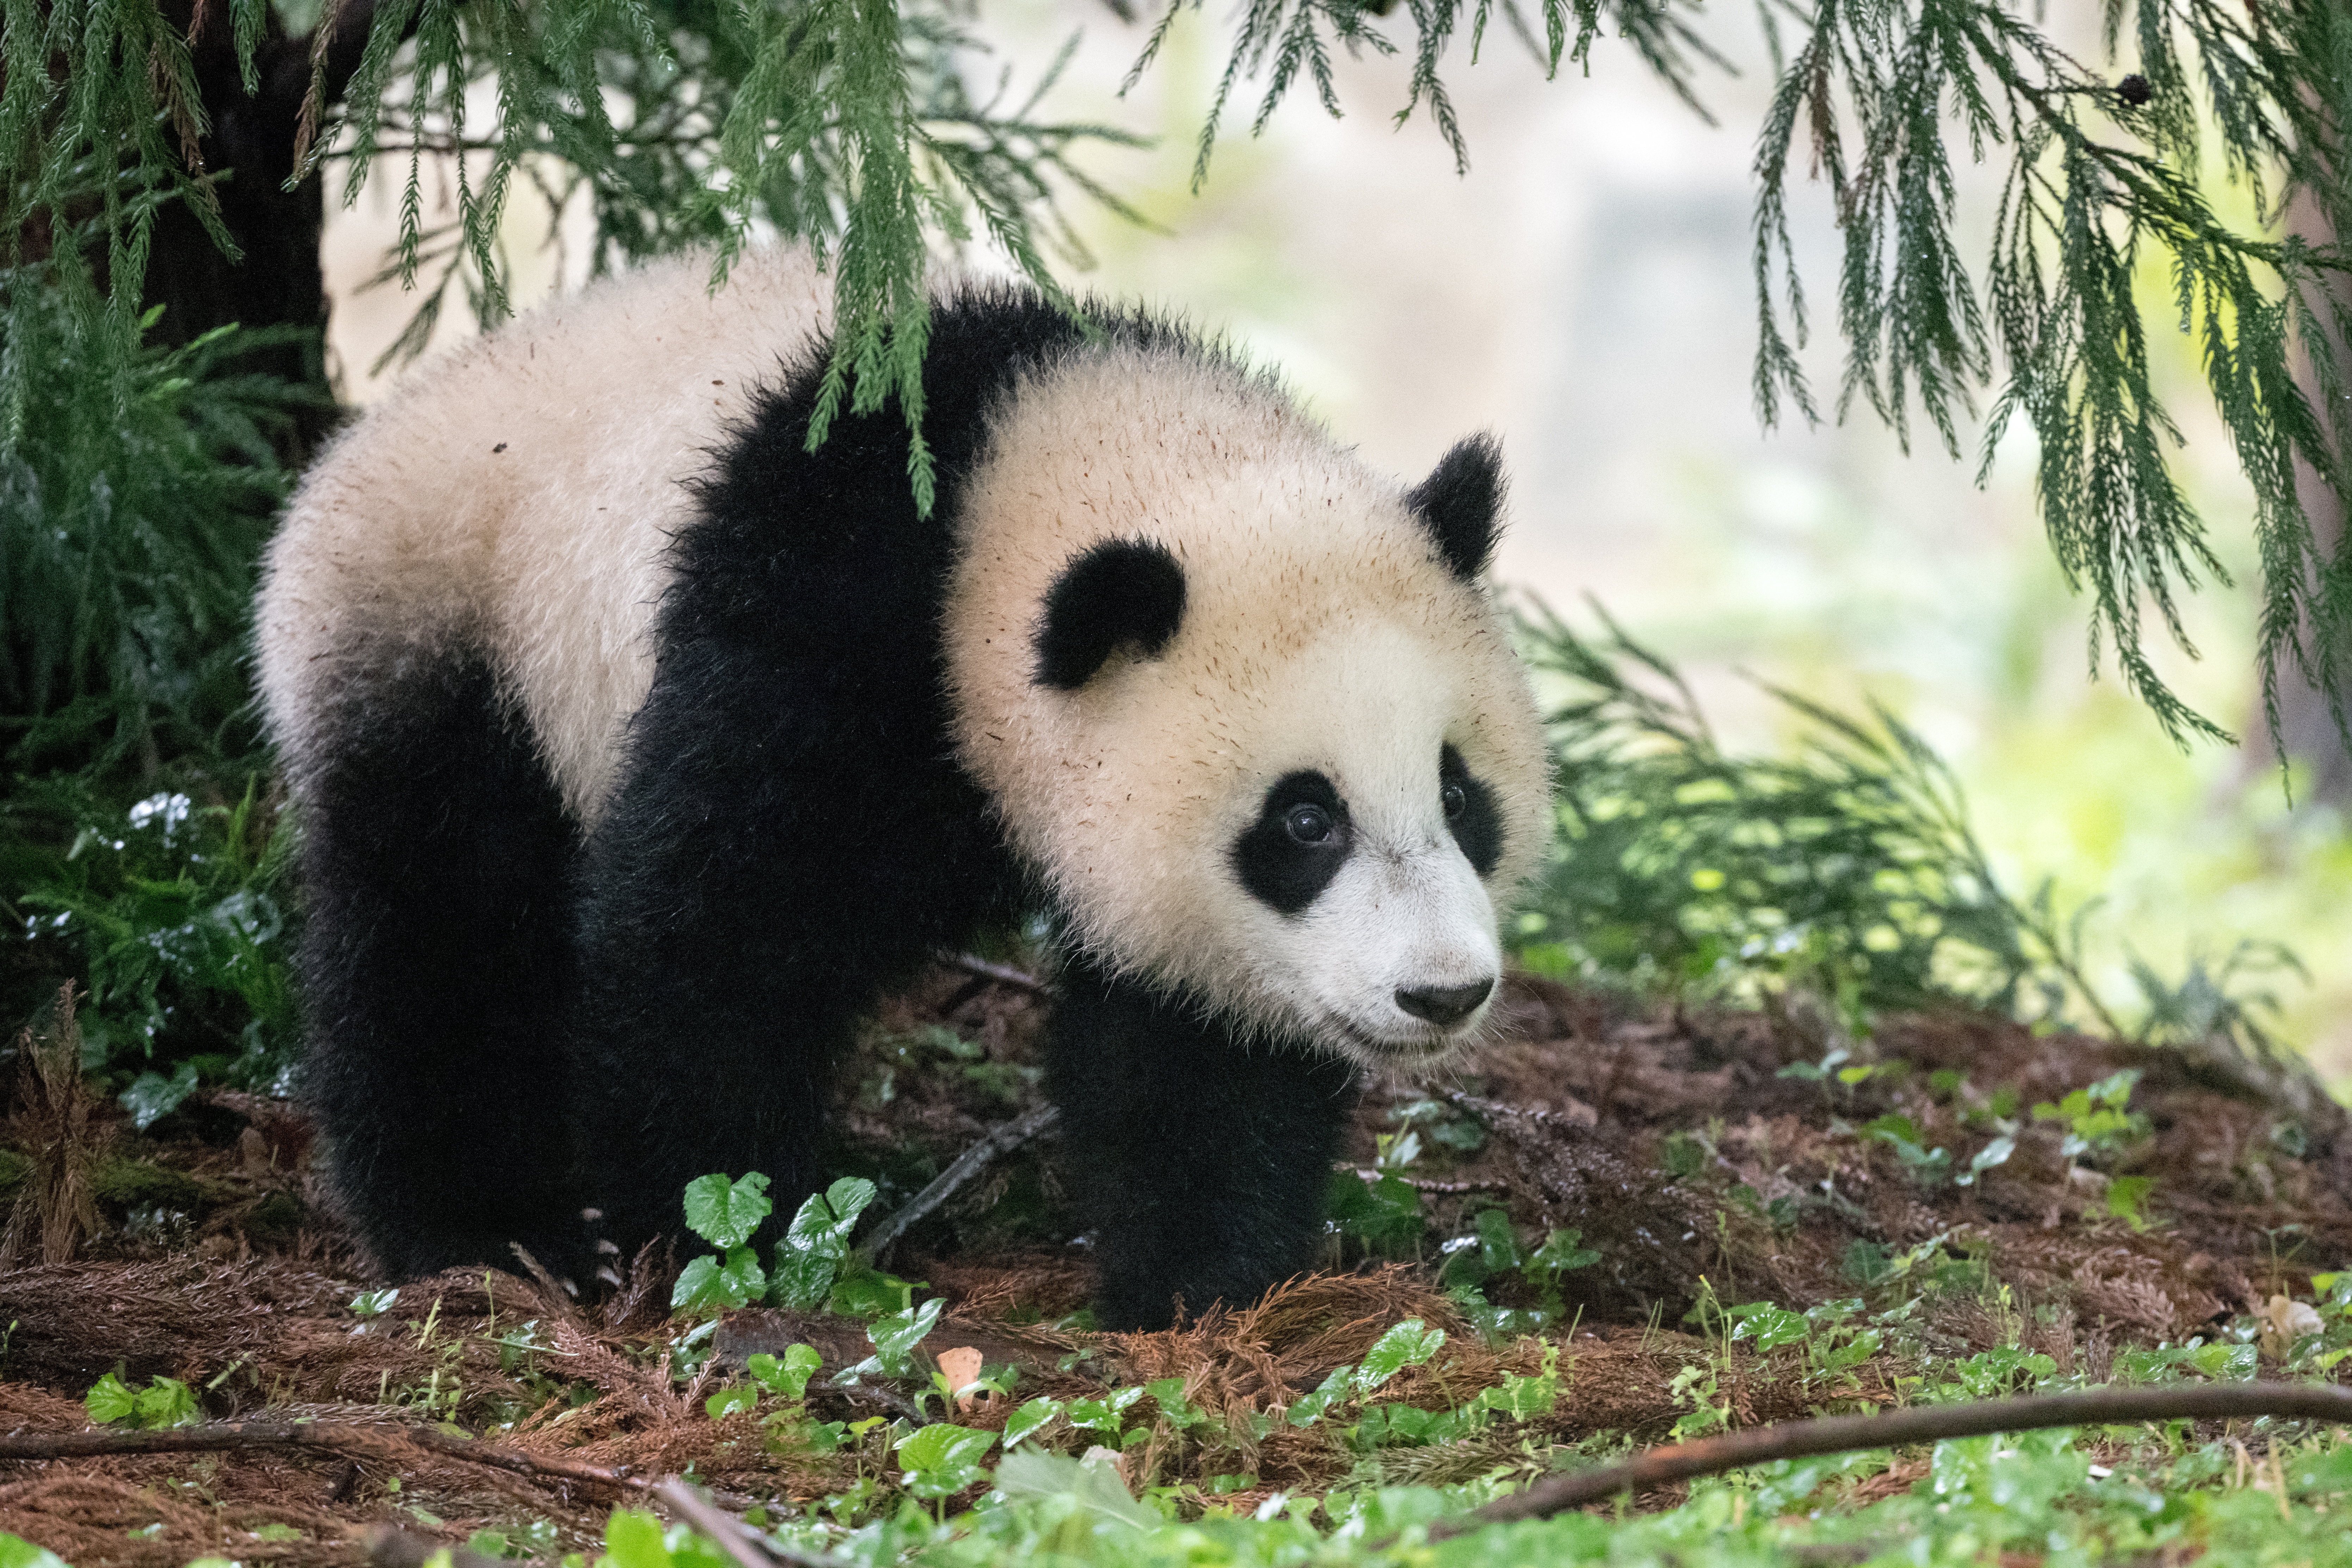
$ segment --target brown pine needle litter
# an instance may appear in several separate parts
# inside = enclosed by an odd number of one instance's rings
[[[2118,1355],[2254,1321],[2265,1358],[2285,1350],[2312,1273],[2352,1263],[2352,1139],[2340,1110],[2223,1058],[2135,1047],[1958,1013],[1882,1017],[1869,1079],[1851,1085],[1783,1074],[1824,1056],[1823,1026],[1797,1009],[1775,1014],[1660,1010],[1521,978],[1505,999],[1502,1039],[1433,1083],[1373,1082],[1340,1164],[1363,1173],[1409,1129],[1422,1151],[1404,1171],[1426,1221],[1423,1239],[1384,1258],[1350,1241],[1260,1302],[1209,1304],[1164,1334],[1103,1335],[1067,1320],[1088,1291],[1087,1249],[1073,1241],[1052,1129],[977,1162],[896,1245],[894,1269],[949,1302],[924,1351],[969,1351],[1010,1395],[979,1393],[952,1410],[917,1379],[848,1390],[830,1380],[872,1351],[859,1321],[753,1308],[726,1316],[709,1365],[678,1376],[667,1254],[631,1259],[622,1289],[580,1301],[520,1262],[405,1284],[388,1300],[318,1197],[298,1110],[250,1096],[210,1095],[146,1133],[21,1050],[4,1119],[16,1261],[0,1285],[0,1525],[79,1564],[175,1565],[209,1553],[245,1562],[356,1564],[498,1530],[540,1556],[595,1550],[608,1510],[689,1472],[721,1510],[818,1500],[866,1473],[895,1477],[887,1423],[909,1414],[995,1430],[1033,1396],[1074,1400],[1169,1378],[1209,1424],[1184,1433],[1162,1422],[1122,1462],[1129,1483],[1202,1488],[1187,1506],[1249,1510],[1277,1491],[1315,1497],[1345,1479],[1442,1483],[1502,1474],[1534,1483],[1502,1507],[1688,1477],[1694,1458],[1754,1453],[1783,1422],[1883,1410],[1854,1440],[1899,1438],[1905,1352],[1958,1357],[2012,1344],[2090,1384],[2108,1381]],[[885,1008],[836,1085],[838,1117],[896,1208],[995,1131],[1035,1112],[1041,994],[947,965]],[[1443,1348],[1387,1384],[1381,1397],[1443,1411],[1554,1360],[1560,1391],[1552,1410],[1443,1446],[1349,1452],[1327,1423],[1295,1426],[1284,1413],[1406,1319],[1444,1332]],[[1598,1260],[1559,1277],[1564,1315],[1537,1338],[1486,1339],[1436,1276],[1484,1209],[1502,1209],[1525,1247],[1573,1228]],[[1723,1308],[1764,1300],[1796,1312],[1897,1290],[1920,1300],[1910,1352],[1885,1348],[1835,1372],[1727,1336]],[[709,1397],[741,1382],[745,1358],[797,1343],[821,1353],[809,1416],[869,1427],[835,1452],[779,1451],[762,1425],[775,1403],[713,1418]],[[2097,1162],[2063,1152],[2063,1124],[2031,1113],[2128,1068],[2144,1130]],[[110,1373],[131,1387],[180,1379],[205,1426],[141,1438],[90,1425],[82,1396]],[[1608,1469],[1690,1415],[1695,1375],[1710,1375],[1727,1433]],[[1991,1142],[1995,1096],[2018,1129],[2011,1153],[1961,1186],[1951,1178]],[[1871,1127],[1892,1116],[1947,1162],[1930,1181]],[[2257,1398],[2245,1384],[2129,1392]],[[1498,1280],[1494,1303],[1525,1309],[1534,1299]],[[1087,1436],[1054,1429],[1047,1446],[1076,1451]]]

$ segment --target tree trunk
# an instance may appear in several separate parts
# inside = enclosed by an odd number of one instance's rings
[[[284,37],[273,13],[269,33],[257,51],[257,91],[247,95],[238,68],[226,6],[198,5],[191,47],[211,131],[202,143],[206,167],[214,175],[222,217],[244,255],[232,261],[184,202],[165,204],[157,216],[144,290],[145,303],[166,308],[152,336],[164,344],[183,344],[222,324],[236,323],[250,328],[284,324],[302,329],[299,341],[254,351],[246,364],[320,390],[320,402],[299,416],[288,460],[299,463],[334,420],[323,359],[328,308],[319,252],[324,216],[322,179],[315,174],[289,189],[299,111],[310,82],[312,38]],[[326,58],[325,98],[334,102],[358,64],[373,15],[373,0],[351,0],[328,8],[337,26]]]

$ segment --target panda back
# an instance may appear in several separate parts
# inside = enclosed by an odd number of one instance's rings
[[[593,822],[611,786],[623,728],[651,684],[654,616],[667,579],[667,544],[693,506],[685,482],[698,477],[782,361],[796,360],[829,320],[830,286],[803,252],[776,249],[746,254],[717,297],[708,294],[709,258],[672,258],[552,302],[423,368],[337,440],[307,475],[268,554],[257,613],[258,672],[266,715],[299,786],[323,736],[324,704],[417,659],[468,653],[489,663],[577,821]]]

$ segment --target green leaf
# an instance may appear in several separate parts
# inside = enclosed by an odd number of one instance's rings
[[[1146,1531],[1156,1530],[1166,1521],[1128,1492],[1114,1466],[1087,1463],[1030,1447],[1005,1456],[994,1476],[996,1488],[1015,1500],[1067,1497],[1098,1521]]]
[[[1599,1251],[1580,1247],[1580,1229],[1552,1229],[1544,1244],[1528,1259],[1527,1271],[1531,1274],[1556,1276],[1560,1273],[1586,1268],[1601,1261],[1602,1256]]]
[[[1370,1184],[1347,1172],[1334,1173],[1327,1195],[1327,1205],[1332,1223],[1376,1249],[1393,1254],[1407,1252],[1421,1239],[1423,1227],[1421,1195],[1417,1188],[1393,1174],[1384,1174]]]
[[[2016,1140],[2005,1134],[1992,1140],[1971,1159],[1967,1168],[1955,1181],[1962,1186],[1972,1184],[1984,1172],[2005,1163],[2014,1152]]]
[[[1143,1397],[1145,1391],[1140,1385],[1110,1390],[1101,1399],[1079,1399],[1069,1402],[1065,1412],[1072,1426],[1098,1432],[1108,1446],[1118,1447],[1122,1436],[1124,1414]]]
[[[849,1378],[870,1374],[897,1378],[910,1373],[912,1352],[933,1329],[945,1303],[945,1297],[934,1297],[916,1308],[884,1316],[869,1326],[867,1333],[876,1353],[849,1370]]]
[[[1040,1396],[1027,1401],[1016,1409],[1007,1421],[1003,1440],[1008,1453],[1018,1443],[1045,1426],[1063,1411],[1062,1402],[1049,1397]]]
[[[605,1533],[605,1552],[611,1568],[673,1568],[671,1554],[666,1543],[663,1524],[652,1513],[616,1508],[609,1518]]]
[[[706,1414],[714,1421],[740,1413],[755,1410],[759,1401],[759,1389],[754,1386],[739,1385],[719,1390],[706,1400]]]
[[[789,1310],[813,1311],[825,1305],[852,1253],[848,1237],[858,1218],[877,1191],[872,1183],[860,1178],[842,1178],[802,1203],[776,1249],[773,1300]]]
[[[0,1531],[0,1568],[69,1568],[65,1562],[48,1550],[11,1533]]]
[[[772,1203],[764,1195],[771,1181],[763,1173],[752,1172],[731,1183],[724,1174],[709,1174],[688,1183],[684,1194],[685,1219],[688,1228],[718,1248],[730,1251],[743,1245],[772,1212]]]
[[[94,1425],[110,1425],[132,1416],[136,1409],[136,1394],[122,1383],[116,1372],[108,1372],[87,1392],[84,1401],[86,1410]]]
[[[193,1425],[200,1421],[201,1417],[192,1391],[184,1382],[159,1375],[136,1398],[136,1424],[142,1428],[156,1429]]]
[[[809,1379],[822,1365],[822,1355],[810,1345],[796,1343],[788,1347],[782,1359],[763,1352],[747,1357],[747,1369],[751,1376],[772,1393],[788,1401],[803,1400]]]
[[[1183,1398],[1184,1376],[1176,1376],[1150,1382],[1143,1385],[1144,1392],[1152,1398],[1161,1416],[1181,1431],[1211,1420],[1207,1414],[1192,1405]]]
[[[1378,1389],[1403,1368],[1424,1363],[1445,1343],[1446,1335],[1443,1330],[1428,1328],[1421,1319],[1407,1319],[1390,1328],[1368,1351],[1353,1384],[1360,1395]]]
[[[1803,1315],[1783,1310],[1769,1303],[1756,1303],[1731,1309],[1729,1315],[1736,1319],[1731,1339],[1750,1342],[1758,1352],[1767,1352],[1785,1345],[1805,1342],[1811,1327]]]
[[[732,1247],[724,1261],[707,1256],[690,1261],[673,1288],[672,1310],[724,1310],[740,1308],[760,1298],[766,1289],[766,1278],[752,1249],[747,1246]]]
[[[2156,1178],[2149,1176],[2117,1176],[2109,1182],[2105,1200],[2106,1212],[2111,1216],[2122,1219],[2135,1231],[2146,1231],[2150,1222],[2144,1210],[2146,1200],[2156,1185]]]
[[[1290,1405],[1286,1416],[1289,1425],[1300,1427],[1312,1426],[1324,1415],[1334,1402],[1345,1399],[1350,1391],[1357,1369],[1353,1364],[1343,1364],[1331,1372],[1318,1387]]]
[[[999,1440],[996,1432],[942,1423],[929,1425],[899,1439],[894,1448],[908,1469],[930,1472],[975,1466]]]
[[[119,1097],[119,1102],[131,1113],[135,1129],[142,1132],[160,1119],[179,1108],[196,1089],[200,1079],[195,1062],[184,1060],[179,1063],[169,1079],[152,1070],[141,1073]]]
[[[707,1255],[688,1262],[674,1285],[670,1305],[673,1311],[720,1302],[723,1292],[719,1283],[721,1268],[719,1258]]]

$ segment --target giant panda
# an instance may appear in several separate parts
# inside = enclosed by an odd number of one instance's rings
[[[707,258],[657,264],[545,306],[416,374],[332,444],[303,481],[268,553],[257,616],[258,687],[299,820],[307,1080],[340,1205],[390,1277],[532,1256],[583,1282],[606,1253],[677,1231],[683,1184],[709,1171],[767,1173],[782,1215],[817,1185],[829,1067],[875,995],[992,923],[1041,916],[1058,956],[1045,1083],[1061,1110],[1070,1187],[1095,1239],[1100,1322],[1132,1329],[1255,1297],[1313,1258],[1327,1181],[1359,1068],[1428,1067],[1481,1032],[1499,979],[1498,912],[1538,857],[1548,826],[1546,756],[1528,684],[1482,581],[1505,486],[1495,445],[1473,437],[1411,488],[1373,472],[1235,356],[1148,312],[1092,305],[1076,321],[1027,289],[965,281],[934,290],[920,428],[937,464],[936,506],[917,509],[902,408],[841,414],[814,451],[806,441],[830,352],[826,280],[805,255],[749,256],[713,294]]]

